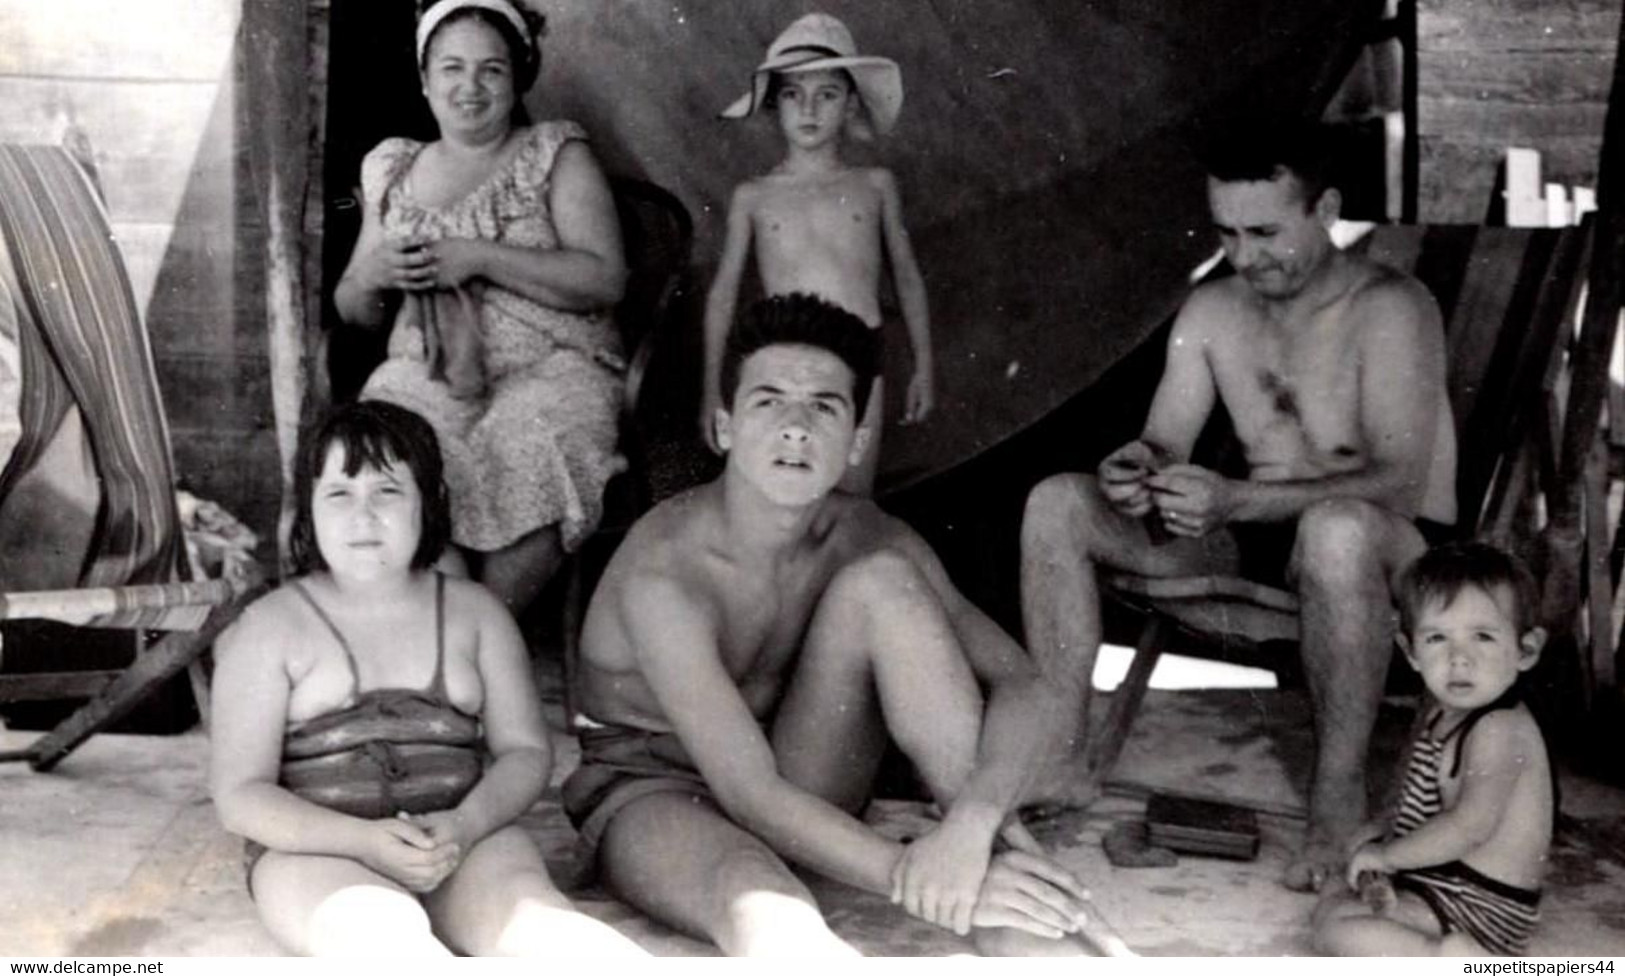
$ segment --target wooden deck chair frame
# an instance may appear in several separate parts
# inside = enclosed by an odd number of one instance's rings
[[[262,584],[239,591],[222,579],[206,582],[84,590],[5,594],[0,600],[27,607],[9,614],[12,620],[24,617],[80,621],[88,609],[118,604],[121,609],[144,607],[207,607],[205,617],[192,629],[171,631],[137,653],[131,664],[119,671],[90,671],[8,675],[0,680],[0,700],[31,700],[91,696],[87,702],[52,729],[23,749],[0,751],[0,762],[26,760],[35,771],[47,772],[97,732],[118,721],[160,687],[197,660],[246,605],[268,589]]]
[[[174,499],[167,429],[145,329],[107,220],[86,144],[71,147],[0,145],[1,183],[9,189],[0,216],[0,247],[8,247],[19,309],[19,347],[25,383],[36,384],[21,406],[23,435],[1,478],[3,491],[32,466],[70,402],[82,408],[102,487],[102,507],[76,590],[0,594],[0,619],[45,618],[72,624],[170,632],[149,648],[141,640],[133,663],[121,671],[0,674],[0,702],[95,697],[25,749],[0,752],[0,761],[26,760],[37,770],[48,770],[90,736],[123,715],[202,653],[250,596],[225,581],[169,582],[181,569],[182,532]]]
[[[1580,228],[1530,230],[1446,225],[1381,226],[1355,246],[1384,263],[1413,272],[1436,295],[1446,323],[1449,393],[1458,436],[1458,513],[1477,535],[1508,543],[1515,532],[1514,517],[1533,478],[1548,486],[1554,478],[1553,391],[1583,275],[1590,225]],[[1298,599],[1292,592],[1229,576],[1154,578],[1125,573],[1103,573],[1102,593],[1144,614],[1132,661],[1090,750],[1091,776],[1104,783],[1126,742],[1158,659],[1177,642],[1181,651],[1233,660],[1271,642],[1299,640]]]

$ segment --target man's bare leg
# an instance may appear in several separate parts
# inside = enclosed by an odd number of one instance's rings
[[[809,890],[768,846],[726,818],[711,802],[684,792],[650,794],[629,804],[608,824],[599,853],[605,883],[618,898],[656,919],[695,936],[712,941],[730,956],[778,956],[796,958],[857,955],[857,951],[831,932]]]
[[[1026,646],[1051,680],[1066,684],[1075,694],[1078,705],[1070,757],[1057,757],[1058,775],[1044,778],[1054,786],[1054,795],[1042,798],[1059,803],[1085,805],[1092,802],[1097,785],[1085,761],[1092,674],[1102,636],[1097,566],[1110,566],[1154,577],[1231,569],[1235,563],[1234,542],[1225,532],[1199,540],[1177,539],[1158,546],[1152,543],[1142,520],[1128,518],[1109,506],[1092,475],[1060,474],[1040,482],[1029,495],[1022,526],[1021,594]]]
[[[1323,880],[1340,878],[1348,840],[1368,817],[1368,785],[1365,774],[1370,741],[1392,652],[1393,628],[1392,587],[1400,573],[1426,546],[1415,525],[1377,506],[1356,499],[1318,503],[1300,517],[1293,566],[1301,604],[1301,652],[1315,723],[1316,755],[1310,790],[1310,818],[1303,851],[1290,863],[1282,882],[1296,890],[1317,890]]]
[[[949,621],[929,582],[905,556],[881,551],[849,565],[831,581],[814,616],[797,669],[775,723],[774,742],[782,773],[791,781],[856,814],[869,799],[874,770],[889,735],[916,766],[940,805],[946,808],[968,778],[976,762],[984,705],[975,677]],[[1046,938],[1017,929],[979,928],[972,931],[975,945],[984,955],[1089,955],[1076,937]]]

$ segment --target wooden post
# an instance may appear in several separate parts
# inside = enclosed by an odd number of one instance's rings
[[[1419,219],[1420,177],[1419,100],[1419,50],[1417,0],[1399,0],[1397,7],[1398,35],[1402,49],[1402,85],[1401,89],[1402,111],[1405,127],[1402,146],[1402,169],[1403,193],[1401,207],[1401,219],[1404,224],[1416,223]]]
[[[309,233],[307,209],[321,198],[319,171],[313,176],[310,158],[313,140],[320,137],[319,118],[313,134],[311,94],[313,76],[311,22],[313,3],[246,3],[243,12],[241,59],[246,97],[262,110],[237,134],[250,163],[251,188],[266,229],[265,301],[275,434],[281,459],[282,497],[277,539],[286,564],[286,538],[292,519],[292,469],[299,433],[313,413],[326,409],[325,372],[318,360],[323,354],[319,325],[309,322],[310,309],[319,307],[319,283],[309,279],[308,270],[319,265],[312,252],[320,249]]]

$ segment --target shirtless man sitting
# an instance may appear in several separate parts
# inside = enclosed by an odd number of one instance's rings
[[[852,952],[827,926],[809,891],[786,862],[891,898],[912,914],[963,934],[977,928],[981,946],[1006,951],[1024,939],[1074,950],[1086,895],[1075,877],[1046,856],[1010,815],[1055,750],[1063,751],[1070,705],[999,628],[960,595],[923,539],[868,500],[832,491],[847,466],[859,462],[869,433],[858,425],[879,359],[875,333],[854,315],[807,294],[767,298],[748,309],[728,339],[717,425],[727,464],[720,478],[659,505],[635,525],[606,570],[587,613],[578,683],[583,765],[564,783],[564,805],[610,889],[633,907],[735,954]],[[889,734],[917,767],[945,814],[939,825],[905,847],[858,820]]]
[[[1323,138],[1314,128],[1286,128],[1234,133],[1204,158],[1211,216],[1234,275],[1198,286],[1174,321],[1162,376],[1142,434],[1104,459],[1096,476],[1064,473],[1041,482],[1029,496],[1022,532],[1023,616],[1029,648],[1042,665],[1079,696],[1076,782],[1092,789],[1094,772],[1082,767],[1090,680],[1101,636],[1097,566],[1157,576],[1237,573],[1295,588],[1301,602],[1301,651],[1318,737],[1306,842],[1282,881],[1302,890],[1339,876],[1346,840],[1367,816],[1366,756],[1392,648],[1391,592],[1400,571],[1456,519],[1454,430],[1447,398],[1443,331],[1436,303],[1419,281],[1334,246],[1330,232],[1342,206],[1339,191],[1327,185]],[[1250,473],[1241,481],[1189,463],[1192,446],[1220,402],[1230,415]]]

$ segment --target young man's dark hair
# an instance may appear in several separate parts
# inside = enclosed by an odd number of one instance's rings
[[[1311,122],[1254,118],[1214,126],[1202,134],[1196,157],[1209,176],[1221,182],[1269,181],[1284,169],[1296,177],[1303,191],[1305,209],[1311,209],[1332,183],[1331,139],[1325,125]]]
[[[320,478],[331,446],[342,446],[345,475],[353,476],[365,465],[380,470],[392,463],[402,464],[410,471],[421,496],[420,538],[410,564],[413,570],[427,569],[437,561],[451,538],[451,520],[448,494],[443,478],[443,461],[435,432],[426,420],[410,410],[382,401],[363,401],[335,408],[302,443],[294,472],[296,508],[290,532],[290,549],[295,568],[300,574],[328,568],[316,540],[312,508],[315,483]]]
[[[753,353],[772,345],[802,345],[827,350],[842,360],[854,374],[853,402],[855,423],[864,416],[873,381],[879,370],[880,349],[877,329],[870,328],[861,319],[842,308],[811,294],[791,293],[758,300],[746,309],[728,336],[721,365],[720,388],[724,402],[731,410],[739,382],[742,364]]]
[[[1511,612],[1519,637],[1537,625],[1538,587],[1532,575],[1521,559],[1497,547],[1476,541],[1450,543],[1431,549],[1415,561],[1403,575],[1397,594],[1403,634],[1411,635],[1424,608],[1433,603],[1450,604],[1465,588],[1474,587],[1490,594],[1503,585],[1511,592],[1515,605]]]

